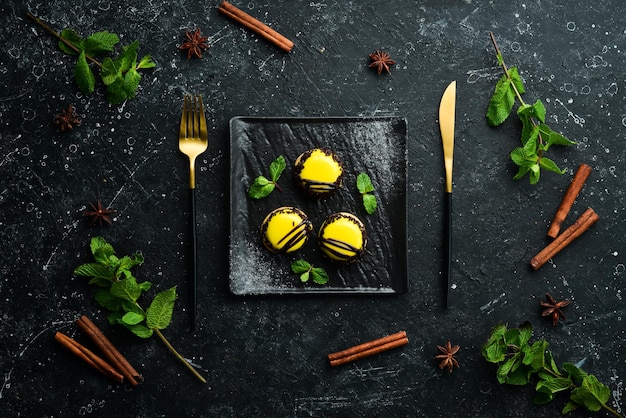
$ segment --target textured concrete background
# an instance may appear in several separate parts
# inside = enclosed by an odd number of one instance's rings
[[[295,41],[294,51],[287,55],[217,13],[218,1],[54,1],[4,2],[0,7],[0,243],[0,410],[3,416],[383,416],[553,416],[561,412],[565,397],[543,407],[532,406],[533,389],[499,386],[493,366],[483,361],[479,350],[495,323],[531,321],[538,337],[547,338],[558,362],[579,362],[613,390],[610,405],[624,413],[625,344],[624,269],[626,250],[624,212],[626,6],[623,1],[442,1],[349,2],[271,1],[234,3]],[[229,293],[229,120],[236,116],[319,117],[342,116],[396,116],[408,120],[409,292],[391,297],[331,295],[236,297]],[[141,250],[147,261],[135,274],[163,289],[178,284],[180,295],[167,337],[207,377],[208,385],[199,384],[156,339],[140,340],[123,329],[108,326],[85,281],[71,276],[75,266],[89,260],[89,238],[102,234],[122,255]],[[516,171],[507,154],[519,143],[520,124],[513,118],[500,128],[489,128],[483,114],[500,73],[488,33],[494,31],[508,64],[519,66],[527,88],[526,101],[544,100],[550,126],[578,143],[572,147],[550,150],[551,157],[568,171],[564,176],[546,173],[537,185],[511,180]],[[144,73],[138,97],[115,107],[107,104],[101,89],[89,97],[79,93],[72,78],[73,60],[59,51],[55,40],[24,16],[28,9],[58,30],[70,27],[85,35],[105,29],[119,34],[123,45],[139,39],[139,55],[152,54],[158,67]],[[189,331],[186,287],[187,161],[178,151],[177,134],[183,93],[203,93],[208,112],[210,147],[198,160],[198,234],[200,242],[199,329]],[[147,379],[137,389],[113,384],[83,365],[52,340],[57,329],[84,341],[73,322],[83,312],[93,319]],[[437,113],[441,92],[453,78],[458,82],[454,184],[454,260],[450,310],[442,309],[443,172]],[[540,271],[531,271],[528,260],[547,243],[546,230],[576,167],[585,162],[594,168],[566,223],[591,206],[602,219]],[[404,329],[411,340],[406,347],[335,369],[329,367],[325,354]],[[566,310],[568,320],[554,327],[540,315],[539,301],[548,293],[574,301]],[[117,210],[111,227],[88,227],[81,214],[87,203],[98,198]],[[200,27],[212,46],[201,59],[188,59],[178,48],[186,30]],[[460,368],[450,375],[436,368],[436,344],[460,344]],[[56,133],[51,118],[72,103],[84,122],[71,132]],[[378,75],[366,66],[375,49],[387,50],[397,62],[390,75]]]

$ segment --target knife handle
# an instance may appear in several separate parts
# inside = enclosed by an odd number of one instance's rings
[[[444,283],[444,305],[446,309],[449,304],[450,285],[452,272],[451,268],[452,254],[452,192],[445,192],[444,207],[444,226],[445,248],[445,253],[443,277]]]

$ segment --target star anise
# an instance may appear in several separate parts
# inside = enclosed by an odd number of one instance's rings
[[[442,360],[439,364],[439,369],[447,368],[450,373],[453,371],[453,367],[460,367],[458,362],[455,356],[460,349],[459,345],[452,346],[449,340],[445,346],[436,345],[438,349],[442,354],[437,355],[434,357]]]
[[[390,74],[390,66],[397,64],[392,60],[389,54],[383,51],[378,51],[378,50],[374,53],[368,56],[374,61],[368,66],[371,68],[376,68],[377,74],[381,74],[384,69]]]
[[[546,301],[541,301],[540,305],[545,308],[542,313],[542,316],[551,316],[553,326],[556,326],[559,320],[560,319],[567,320],[562,310],[562,309],[571,303],[569,300],[559,301],[558,303],[548,292],[546,295]]]
[[[88,225],[93,226],[97,221],[101,227],[103,225],[103,221],[109,224],[112,224],[112,220],[110,215],[116,211],[111,208],[105,208],[102,203],[102,202],[99,198],[96,203],[88,203],[90,208],[86,209],[82,215],[89,218]]]
[[[81,121],[78,117],[78,115],[75,110],[74,106],[70,104],[67,109],[63,109],[62,112],[54,116],[53,122],[59,129],[62,132],[73,129],[73,127],[81,124]]]
[[[208,49],[209,45],[207,44],[208,36],[202,36],[199,28],[196,28],[194,32],[186,30],[186,41],[178,48],[183,50],[187,50],[188,60],[194,55],[199,58],[203,57],[202,56],[202,51]]]

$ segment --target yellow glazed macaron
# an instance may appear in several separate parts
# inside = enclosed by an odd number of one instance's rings
[[[268,214],[262,223],[260,230],[262,241],[264,245],[269,251],[277,253],[290,253],[299,250],[307,241],[313,229],[312,224],[305,213],[301,210],[295,207],[288,207],[286,206],[277,208]]]
[[[354,215],[346,212],[341,212],[330,215],[321,226],[318,235],[318,242],[324,254],[333,260],[351,263],[357,260],[364,254],[367,241],[367,234],[364,225],[360,219]]]
[[[344,170],[343,164],[338,156],[333,152],[325,148],[316,148],[307,151],[298,156],[294,164],[294,172],[296,179],[297,186],[310,195],[319,198],[327,198],[336,192],[342,185]]]

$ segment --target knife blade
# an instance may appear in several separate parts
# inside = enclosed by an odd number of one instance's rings
[[[451,279],[452,237],[452,183],[454,138],[456,98],[456,81],[452,81],[445,90],[442,96],[439,109],[439,122],[443,148],[445,176],[444,217],[445,252],[443,276],[444,283],[444,305],[447,309],[449,302],[449,295]]]

